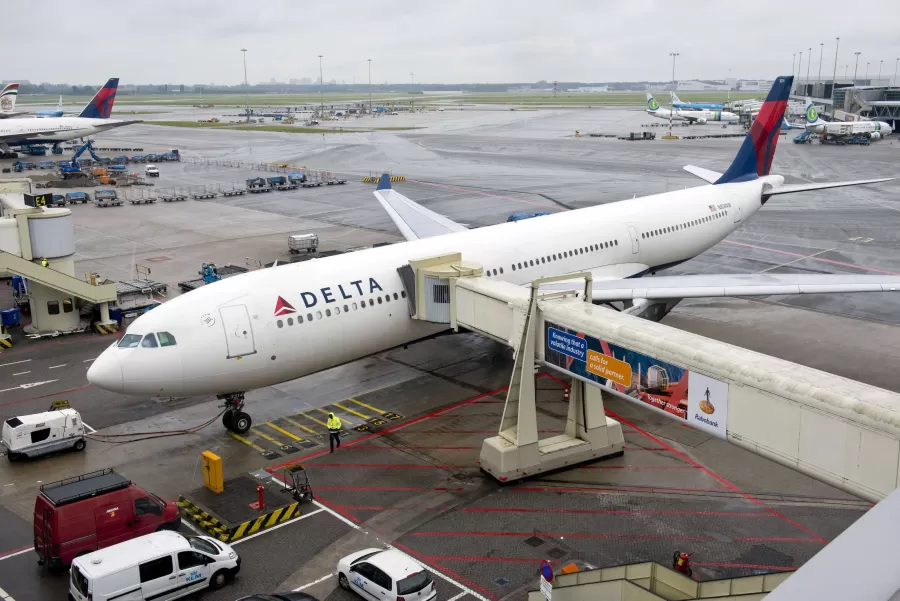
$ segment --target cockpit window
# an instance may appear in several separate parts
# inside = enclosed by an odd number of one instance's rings
[[[159,339],[160,346],[164,347],[168,346],[172,346],[176,345],[176,340],[174,336],[167,332],[158,332],[157,335]]]
[[[158,346],[155,334],[150,333],[146,335],[143,339],[141,343],[141,347],[146,348],[157,348]]]
[[[121,348],[137,348],[142,338],[142,335],[129,334],[125,334],[119,342],[118,347]]]

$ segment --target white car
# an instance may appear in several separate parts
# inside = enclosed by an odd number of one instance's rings
[[[145,169],[145,175],[149,177],[159,177],[160,173],[158,168],[153,165],[147,165]]]
[[[340,586],[347,590],[351,590],[369,601],[430,601],[435,599],[437,594],[435,584],[426,570],[409,556],[395,549],[388,550],[371,548],[346,556],[338,562],[338,581]]]

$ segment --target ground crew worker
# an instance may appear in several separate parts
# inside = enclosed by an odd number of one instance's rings
[[[49,268],[49,262],[46,258],[42,257],[40,263],[42,267]]]
[[[330,453],[334,452],[335,441],[337,443],[337,447],[340,448],[340,440],[341,420],[332,413],[329,413],[326,424],[329,431],[329,435]]]

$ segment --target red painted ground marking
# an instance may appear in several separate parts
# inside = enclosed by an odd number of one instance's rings
[[[856,269],[890,275],[900,275],[900,273],[892,272],[871,267],[816,257],[811,257],[802,254],[755,245],[727,240],[722,240],[723,243],[762,250],[779,254],[807,259]]]
[[[458,510],[463,513],[546,513],[585,514],[614,515],[691,515],[714,516],[747,517],[776,517],[772,513],[764,512],[732,512],[673,510],[633,510],[625,509],[621,510],[607,509],[560,509],[528,508],[482,507],[469,507]]]
[[[599,470],[614,470],[618,469],[631,470],[674,470],[697,469],[699,466],[686,465],[688,466],[581,466],[576,469]]]
[[[502,562],[535,563],[541,563],[546,558],[525,558],[503,557],[490,557],[468,556],[421,556],[422,559],[433,561],[455,561],[478,562]],[[558,560],[549,560],[550,563],[559,563]]]
[[[684,492],[735,492],[728,488],[675,487],[604,487],[600,486],[592,487],[526,487],[511,487],[508,489],[525,492],[538,492],[542,493],[563,492],[573,492],[594,493],[608,491],[639,492],[665,492],[669,491]]]
[[[0,554],[0,560],[10,556],[33,548],[33,545],[26,546],[11,550]]]
[[[344,444],[345,447],[351,447],[386,433],[392,432],[432,417],[439,415],[504,391],[509,387],[506,387],[473,397],[450,406],[424,415],[419,417],[408,420],[396,425],[351,441]],[[269,473],[273,473],[282,468],[288,465],[303,462],[322,455],[328,453],[328,449],[322,449],[299,458],[290,460],[277,465],[266,468]]]
[[[498,598],[495,594],[472,582],[446,567],[436,562],[432,562],[431,566],[448,576],[464,584],[470,588],[476,590],[490,599],[495,600]],[[427,558],[409,547],[405,545],[395,541],[393,545],[421,561],[425,561]]]
[[[315,486],[316,490],[351,491],[444,491],[448,490],[463,491],[462,487],[452,489],[445,487],[438,487],[434,488],[426,487],[402,487],[380,486]]]
[[[541,531],[540,535],[558,538],[593,539],[638,539],[655,540],[660,539],[673,540],[711,541],[716,540],[712,536],[672,535],[625,533],[592,533],[550,532]],[[423,537],[528,537],[535,535],[535,531],[519,532],[465,531],[436,531],[432,532],[419,532],[411,533],[412,536]],[[812,539],[805,538],[787,539],[776,537],[759,537],[751,540],[758,541],[783,541],[787,540],[793,542],[817,542]],[[735,538],[732,540],[748,540]]]
[[[398,446],[382,445],[354,445],[353,449],[365,449],[369,450],[386,449],[400,449],[429,450],[473,450],[478,449],[481,447],[469,446],[420,446],[401,444],[396,445]]]
[[[30,401],[37,400],[53,396],[89,389],[94,387],[92,384],[83,386],[37,396],[19,400],[11,401],[4,403],[0,403],[0,407],[23,403]]]
[[[737,541],[753,542],[754,541],[766,541],[789,542],[809,542],[819,544],[823,544],[818,540],[813,538],[801,537],[732,537],[732,540]]]
[[[350,510],[371,510],[375,511],[388,510],[406,510],[409,509],[405,507],[389,506],[367,506],[363,505],[359,506],[355,505],[337,505],[334,507],[339,507]],[[454,509],[453,507],[435,507],[431,508],[417,508],[417,510],[431,511],[433,512],[450,511]]]
[[[320,467],[343,468],[371,468],[375,469],[379,468],[392,469],[473,469],[474,466],[440,465],[424,464],[379,464],[357,463],[315,463],[311,466]]]
[[[644,447],[624,445],[624,450],[629,451],[655,451],[660,452],[670,450],[663,447]]]
[[[492,430],[417,430],[408,432],[410,435],[421,434],[493,434],[495,435],[499,432],[496,429]],[[564,432],[564,430],[538,430],[539,433],[551,433],[558,434]]]
[[[772,508],[760,500],[745,492],[735,485],[704,466],[702,466],[691,458],[672,447],[659,438],[643,430],[637,426],[629,422],[609,409],[605,411],[615,419],[634,428],[659,445],[669,448],[672,453],[681,458],[688,463],[696,466],[705,473],[731,490],[739,494],[749,501],[759,506],[764,508],[773,514],[812,537],[823,544],[827,544],[828,541],[812,532],[808,529],[798,523]]]
[[[786,566],[778,566],[754,564],[732,563],[706,562],[691,561],[692,564],[698,566],[715,567],[740,568],[766,570],[795,571],[799,568],[796,567]]]

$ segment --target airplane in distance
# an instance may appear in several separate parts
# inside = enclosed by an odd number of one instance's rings
[[[120,340],[102,352],[87,371],[88,381],[103,389],[132,395],[167,396],[215,395],[224,402],[223,425],[236,433],[245,432],[253,422],[245,410],[245,392],[294,379],[445,332],[449,326],[410,318],[408,293],[398,272],[411,259],[460,252],[465,260],[482,264],[486,277],[526,286],[538,277],[589,271],[593,276],[593,299],[623,303],[628,314],[657,321],[682,298],[836,292],[900,290],[900,278],[849,274],[792,274],[678,275],[633,279],[688,261],[716,245],[773,198],[784,194],[887,181],[891,178],[823,183],[786,184],[783,176],[769,174],[793,77],[777,77],[765,103],[730,167],[723,173],[689,165],[684,169],[711,184],[471,230],[416,203],[395,191],[385,173],[374,194],[407,241],[320,259],[258,270],[216,282],[172,299],[134,320]],[[581,286],[564,282],[547,286],[559,290]]]
[[[39,119],[29,118],[0,120],[0,152],[10,153],[10,146],[18,146],[32,144],[56,143],[90,136],[110,129],[141,122],[141,120],[109,120],[116,94],[119,78],[111,78],[95,95],[77,117],[48,117]]]
[[[5,85],[0,94],[0,118],[8,118],[20,114],[14,111],[17,98],[19,85],[18,83],[10,83]]]
[[[671,94],[672,102],[671,104],[673,108],[684,109],[700,109],[717,110],[721,111],[725,108],[723,104],[692,102],[684,102],[680,100],[674,91]]]
[[[668,120],[669,119],[704,124],[708,122],[729,121],[736,121],[740,118],[735,114],[727,111],[673,109],[662,108],[654,97],[649,93],[647,93],[647,105],[646,112],[655,117]]]
[[[824,121],[820,117],[811,98],[806,98],[806,128],[818,134],[826,134],[830,136],[853,136],[862,135],[874,140],[890,135],[894,129],[886,122],[864,120],[839,122],[835,121]]]
[[[64,115],[62,94],[60,95],[58,105],[56,109],[43,109],[36,112],[34,116],[41,117],[61,117]]]

